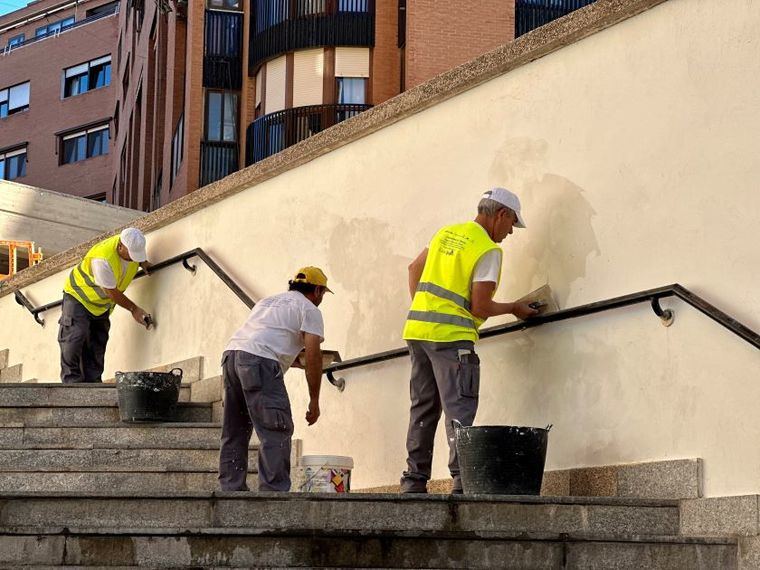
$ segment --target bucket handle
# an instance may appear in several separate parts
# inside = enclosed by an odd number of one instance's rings
[[[457,429],[461,429],[465,427],[461,422],[456,419],[452,419],[451,422],[452,427],[456,433]]]
[[[553,424],[548,424],[546,428],[544,429],[548,432],[553,428]]]
[[[329,463],[325,463],[325,464],[321,466],[317,469],[315,471],[306,481],[302,483],[299,487],[300,492],[305,492],[304,490],[312,480],[316,477],[319,472],[320,471],[325,468],[329,465]]]
[[[180,378],[180,380],[183,376],[183,369],[177,367],[177,368],[172,369],[170,372],[173,376],[179,376]]]

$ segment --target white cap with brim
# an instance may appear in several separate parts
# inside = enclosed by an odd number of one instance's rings
[[[126,247],[132,261],[139,262],[143,262],[147,260],[146,245],[146,239],[143,233],[137,228],[130,227],[123,230],[120,235],[120,242]]]
[[[504,188],[498,187],[494,187],[484,193],[481,197],[481,199],[487,198],[495,201],[514,211],[517,217],[517,223],[514,224],[514,227],[523,228],[527,227],[521,213],[521,205],[518,196],[512,192]]]

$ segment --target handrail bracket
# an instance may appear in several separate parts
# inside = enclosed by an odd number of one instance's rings
[[[194,275],[195,275],[197,269],[196,266],[189,263],[188,262],[187,258],[182,258],[182,263],[183,267]]]
[[[651,306],[654,312],[660,319],[664,327],[669,327],[673,324],[675,317],[674,311],[670,309],[663,309],[660,305],[660,297],[655,297],[651,299]]]

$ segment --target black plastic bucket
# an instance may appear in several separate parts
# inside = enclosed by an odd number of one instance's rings
[[[508,426],[479,426],[465,427],[455,420],[456,445],[464,494],[539,495],[543,477],[550,426],[543,428]]]
[[[174,417],[176,407],[179,397],[180,386],[183,374],[182,369],[176,368],[167,373],[157,372],[115,372],[120,418],[122,422],[171,421]]]

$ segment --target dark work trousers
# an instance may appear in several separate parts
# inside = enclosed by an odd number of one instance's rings
[[[412,366],[410,385],[411,407],[407,443],[407,469],[403,474],[401,481],[401,492],[426,492],[426,484],[431,476],[434,440],[442,410],[445,417],[445,425],[449,446],[449,469],[453,480],[453,491],[461,492],[462,487],[453,429],[451,422],[456,419],[465,426],[472,426],[478,406],[479,382],[479,360],[474,351],[474,343],[470,341],[442,342],[408,341]]]
[[[102,382],[102,377],[106,347],[109,336],[110,324],[109,311],[100,316],[94,316],[76,299],[72,296],[64,293],[58,338],[61,354],[61,382],[66,383],[97,383]]]
[[[219,478],[221,489],[225,491],[246,491],[249,443],[254,429],[260,442],[258,457],[258,491],[289,491],[291,486],[290,469],[291,440],[294,429],[290,405],[283,374],[279,362],[242,351],[225,351],[222,361],[224,388],[224,408],[220,456]]]

